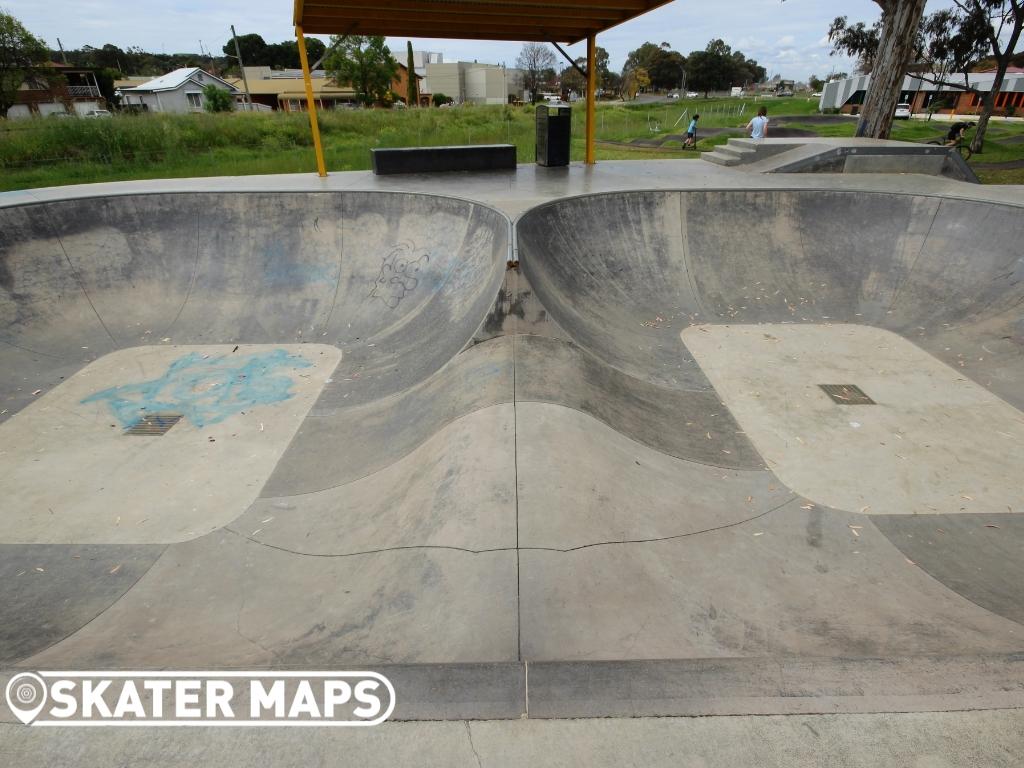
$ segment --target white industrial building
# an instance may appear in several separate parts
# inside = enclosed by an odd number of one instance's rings
[[[523,96],[523,79],[521,71],[494,64],[483,64],[476,62],[454,62],[452,63],[427,63],[426,68],[426,79],[432,94],[443,94],[451,98],[457,103],[488,104],[506,104],[510,96],[521,100]]]
[[[438,64],[443,63],[443,53],[439,52],[419,51],[413,50],[414,67],[415,73],[420,77],[419,86],[421,95],[428,95],[433,93],[427,79],[427,68],[428,64]]]

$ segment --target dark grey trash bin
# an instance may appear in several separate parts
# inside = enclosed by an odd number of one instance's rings
[[[539,104],[536,108],[536,163],[547,167],[568,165],[570,160],[571,138],[571,106],[561,102]]]

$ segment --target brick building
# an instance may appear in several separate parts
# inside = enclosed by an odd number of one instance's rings
[[[940,114],[975,115],[981,112],[982,102],[978,95],[947,86],[938,86],[911,75],[907,75],[902,85],[899,103],[910,103],[914,113],[934,112]],[[871,75],[862,75],[828,83],[824,88],[819,103],[819,110],[834,109],[846,114],[858,114],[863,104]],[[995,114],[1006,116],[1024,116],[1024,68],[1010,67],[1007,72],[996,99]],[[968,84],[984,93],[991,90],[995,75],[992,71],[968,73]],[[948,77],[962,80],[963,75]]]
[[[18,90],[15,103],[8,112],[8,118],[73,114],[84,115],[91,111],[106,108],[106,101],[103,96],[94,70],[87,68],[80,68],[54,62],[49,62],[39,68],[39,75],[28,78]]]
[[[268,66],[245,67],[246,79],[250,95],[254,104],[281,111],[304,111],[306,107],[306,95],[301,70],[273,70]],[[318,109],[328,109],[351,106],[358,103],[355,90],[350,85],[337,85],[323,69],[311,72],[311,80]],[[406,98],[408,79],[407,68],[399,63],[396,75],[391,84],[391,89],[403,102]],[[227,78],[241,93],[247,85],[242,78]]]

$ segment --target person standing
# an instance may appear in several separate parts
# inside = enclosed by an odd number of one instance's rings
[[[684,143],[684,147],[695,147],[697,126],[700,116],[699,114],[695,114],[688,126],[686,134],[686,139]]]
[[[746,129],[749,133],[750,138],[755,139],[762,139],[767,137],[768,133],[768,125],[767,108],[763,106],[758,109],[757,115],[750,120],[746,126]]]

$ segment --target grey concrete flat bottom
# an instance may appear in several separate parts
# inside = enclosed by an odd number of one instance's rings
[[[285,192],[121,188],[0,196],[0,682],[23,669],[375,669],[390,676],[397,689],[396,719],[533,718],[953,710],[1024,706],[1024,510],[1019,445],[1024,432],[1024,220],[1021,195],[926,179],[810,179],[743,189],[731,171],[694,163],[682,177],[647,165],[611,164],[606,171],[472,175],[445,184],[461,198],[418,193],[431,181],[412,177],[393,189],[359,174]],[[147,412],[177,409],[183,420],[163,437],[126,436],[122,430]],[[859,384],[876,404],[849,407],[826,397],[820,384]]]
[[[85,768],[104,768],[112,764],[200,764],[227,768],[269,762],[299,766],[337,764],[342,754],[346,763],[382,768],[410,764],[443,768],[518,768],[522,765],[615,767],[629,765],[709,768],[877,768],[881,766],[912,766],[916,768],[1017,768],[1024,745],[1024,710],[1007,711],[889,714],[548,720],[460,721],[425,723],[392,722],[373,729],[240,729],[225,728],[97,729],[35,729],[0,725],[0,755],[7,764],[29,768],[71,764]]]

